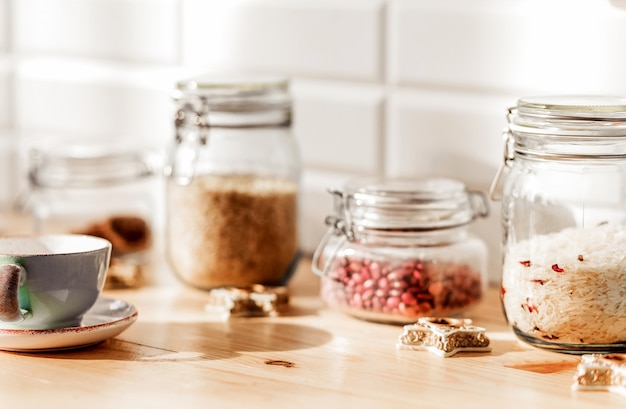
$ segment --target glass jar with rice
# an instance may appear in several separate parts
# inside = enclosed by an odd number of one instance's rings
[[[501,298],[507,320],[518,337],[533,346],[568,353],[599,353],[623,351],[626,345],[626,98],[592,96],[552,96],[519,99],[516,107],[509,109],[507,127],[505,131],[505,161],[493,182],[491,198],[502,199],[502,218],[504,230]]]

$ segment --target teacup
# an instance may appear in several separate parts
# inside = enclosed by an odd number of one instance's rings
[[[57,235],[44,235],[0,237],[0,328],[29,329],[48,329],[78,326],[84,315],[95,303],[103,288],[111,256],[111,242],[97,237],[74,234],[59,234]]]

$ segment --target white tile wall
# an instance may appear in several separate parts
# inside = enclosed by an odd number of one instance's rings
[[[182,46],[184,64],[202,65],[215,70],[230,70],[234,67],[241,71],[277,72],[299,75],[373,81],[381,80],[383,60],[383,11],[384,0],[266,0],[262,1],[246,0],[185,0],[183,4]]]
[[[13,120],[12,116],[13,112],[12,89],[12,83],[13,65],[11,59],[7,57],[2,57],[0,54],[0,130],[4,129],[8,130],[11,126]]]
[[[10,29],[9,22],[10,24],[9,11],[9,0],[0,0],[0,52],[8,52],[9,42]]]
[[[59,134],[67,134],[113,142],[133,140],[138,144],[164,144],[172,137],[172,106],[170,95],[176,76],[171,70],[133,65],[108,64],[82,59],[29,58],[16,63],[14,100],[17,106],[14,120],[17,128],[26,134],[47,132]]]
[[[11,120],[10,116],[11,110],[10,106],[11,92],[11,86],[10,81],[12,70],[12,65],[9,50],[10,27],[9,8],[9,0],[0,0],[0,130],[9,128]]]
[[[383,136],[385,89],[380,85],[311,81],[295,81],[292,87],[295,114],[293,131],[299,140],[303,162],[306,168],[312,168],[343,171],[365,174],[381,174],[383,162]]]
[[[497,0],[228,0],[0,0],[0,136],[5,143],[18,135],[27,140],[43,133],[50,138],[87,138],[164,145],[170,142],[172,133],[170,92],[176,80],[200,72],[282,73],[291,77],[294,99],[294,132],[301,146],[304,169],[301,220],[303,249],[312,252],[326,229],[323,220],[332,208],[327,188],[340,186],[345,179],[358,175],[412,176],[432,172],[462,179],[472,189],[486,190],[502,157],[501,134],[506,109],[521,95],[556,93],[626,93],[626,0],[533,0],[504,2]],[[488,242],[491,252],[490,277],[498,280],[499,208],[495,202],[490,218],[476,223],[474,230]],[[0,146],[6,156],[7,144]],[[11,199],[0,195],[2,203]]]
[[[626,10],[615,7],[608,1],[593,1],[539,0],[504,2],[485,0],[466,2],[455,0],[430,1],[426,0],[397,0],[390,3],[389,22],[390,37],[388,66],[390,82],[407,84],[451,86],[469,89],[505,92],[510,90],[527,93],[618,93],[626,88],[626,76],[618,74],[626,71],[626,53],[620,51],[626,49]]]
[[[388,99],[387,110],[385,173],[391,176],[409,176],[419,174],[436,174],[459,178],[473,188],[484,189],[488,187],[493,171],[502,158],[502,148],[499,137],[503,127],[506,108],[515,104],[515,98],[511,97],[441,91],[404,89],[395,91]]]
[[[0,0],[0,209],[4,209],[8,206],[17,193],[14,168],[14,155],[12,131],[13,121],[12,82],[13,70],[13,60],[9,52],[10,42],[9,0]],[[1,231],[5,222],[0,219],[0,229]]]
[[[13,43],[15,51],[22,53],[78,56],[93,58],[169,64],[177,62],[179,49],[179,11],[180,1],[176,0],[21,0],[13,2]]]

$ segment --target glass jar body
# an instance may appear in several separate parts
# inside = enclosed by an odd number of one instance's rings
[[[413,179],[379,178],[366,178],[349,181],[342,190],[330,191],[334,196],[335,214],[326,218],[326,223],[331,226],[313,256],[312,268],[321,278],[321,295],[328,305],[356,317],[377,322],[400,323],[416,322],[419,317],[454,316],[464,313],[481,300],[487,281],[487,248],[483,241],[471,234],[468,229],[471,222],[488,214],[487,201],[481,193],[468,191],[462,182],[451,179],[436,177],[422,177]]]
[[[64,231],[87,234],[95,225],[103,222],[110,223],[117,218],[126,218],[131,219],[135,218],[142,219],[147,225],[151,225],[156,206],[154,199],[154,181],[147,180],[128,181],[120,185],[98,186],[82,188],[60,187],[34,187],[29,200],[29,209],[33,217],[33,231],[40,233],[48,233]]]
[[[245,287],[253,284],[282,285],[288,281],[295,268],[299,254],[297,221],[298,217],[299,155],[295,141],[288,126],[226,128],[212,127],[206,144],[198,149],[194,175],[188,183],[182,184],[174,178],[169,179],[167,185],[167,253],[173,270],[185,283],[204,289],[225,286]]]
[[[605,353],[623,351],[626,347],[626,311],[623,300],[626,293],[626,266],[623,249],[626,245],[626,98],[594,96],[551,96],[519,99],[517,107],[509,109],[505,148],[504,181],[502,185],[503,261],[501,298],[507,320],[518,337],[532,346],[567,353]]]
[[[626,310],[623,305],[626,271],[623,256],[626,238],[626,161],[578,161],[574,163],[516,158],[504,185],[502,209],[505,232],[504,245],[504,260],[501,295],[506,316],[514,331],[521,339],[535,346],[567,352],[616,351],[626,347]]]
[[[321,279],[321,295],[327,304],[356,317],[377,322],[404,323],[416,322],[419,317],[442,316],[458,316],[468,311],[481,300],[487,281],[486,276],[487,248],[483,241],[467,232],[466,226],[442,231],[402,233],[396,232],[380,237],[379,231],[353,241],[335,239],[327,246],[322,257],[327,263]]]
[[[74,153],[70,155],[32,151],[29,167],[30,190],[25,206],[32,218],[32,232],[37,233],[63,233],[86,234],[105,238],[112,243],[112,256],[105,289],[138,287],[146,281],[146,272],[153,263],[154,232],[159,216],[156,195],[158,191],[158,179],[155,174],[156,154],[137,152],[112,152],[100,147],[86,155]],[[73,149],[65,147],[68,152]]]

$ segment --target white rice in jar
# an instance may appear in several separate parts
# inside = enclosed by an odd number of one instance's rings
[[[526,335],[549,342],[568,344],[607,344],[626,341],[626,226],[605,224],[590,228],[568,228],[556,233],[536,236],[510,246],[505,255],[502,283],[502,299],[509,323]]]

